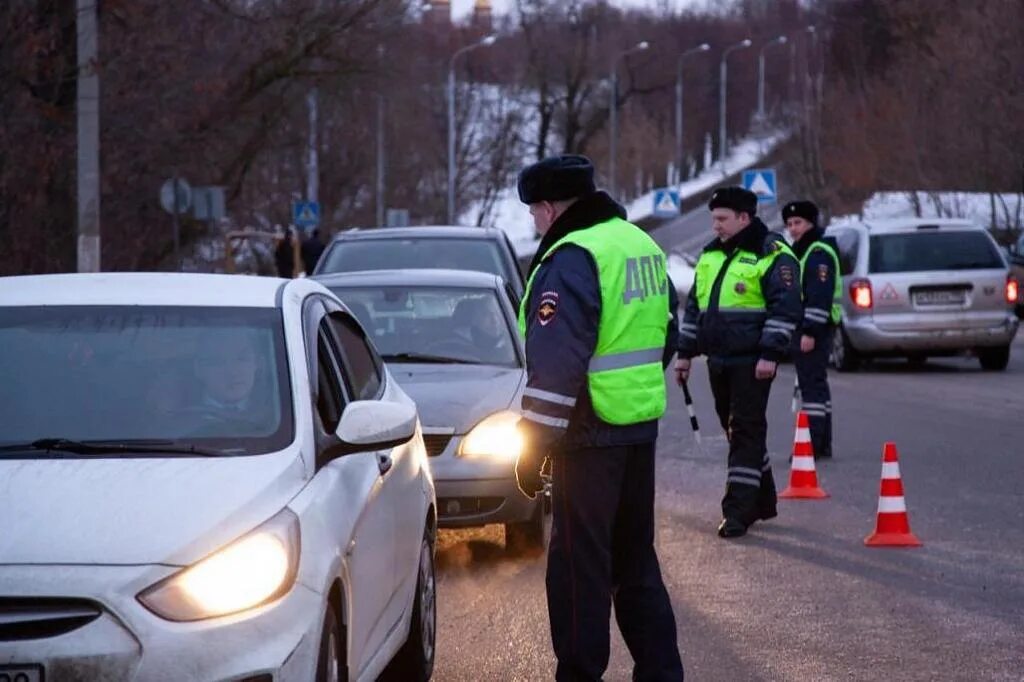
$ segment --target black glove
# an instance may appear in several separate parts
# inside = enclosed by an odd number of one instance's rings
[[[543,490],[545,484],[541,473],[547,459],[530,453],[520,455],[516,462],[515,471],[518,489],[528,498],[535,499],[536,495]]]

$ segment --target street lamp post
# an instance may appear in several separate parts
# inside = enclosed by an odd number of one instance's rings
[[[686,57],[695,54],[710,51],[710,44],[704,43],[680,53],[677,63],[677,74],[675,100],[675,126],[676,148],[675,160],[677,179],[681,181],[681,169],[684,161],[683,152],[683,62]]]
[[[720,63],[720,88],[719,145],[719,159],[724,168],[725,160],[727,152],[727,129],[726,124],[727,102],[727,58],[732,52],[750,47],[752,43],[751,39],[746,39],[725,49],[723,52]]]
[[[448,131],[448,167],[447,208],[449,225],[454,225],[456,217],[455,203],[456,177],[456,165],[455,161],[456,149],[455,118],[455,93],[456,79],[455,72],[456,60],[461,56],[477,48],[493,45],[496,40],[496,35],[488,35],[477,42],[459,49],[450,58],[448,66],[447,95]]]
[[[758,120],[763,122],[765,118],[765,78],[766,64],[765,53],[768,48],[774,45],[782,45],[786,43],[788,39],[785,35],[781,35],[762,46],[759,52],[759,71],[758,94],[758,107],[757,112]]]
[[[620,52],[612,58],[611,71],[610,132],[610,179],[609,186],[611,195],[615,198],[617,190],[617,129],[618,125],[617,106],[618,83],[617,74],[617,63],[623,58],[635,52],[647,50],[649,46],[648,41],[642,41],[630,48]]]

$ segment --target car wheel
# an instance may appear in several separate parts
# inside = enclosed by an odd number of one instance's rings
[[[415,597],[409,634],[405,643],[396,655],[382,679],[390,679],[414,682],[425,682],[431,678],[434,664],[436,637],[436,584],[433,546],[428,528],[425,532],[421,545]]]
[[[315,680],[319,682],[337,682],[347,678],[347,672],[344,668],[344,652],[345,640],[343,636],[339,617],[332,604],[328,603],[324,619]]]
[[[546,548],[550,539],[551,527],[551,517],[549,504],[546,503],[546,497],[542,496],[538,500],[533,514],[530,519],[524,522],[505,524],[506,550],[511,553],[524,553],[541,552]]]
[[[840,372],[849,372],[856,371],[860,365],[860,357],[849,341],[841,325],[834,332],[830,357],[831,364]]]
[[[1006,369],[1008,365],[1010,352],[1009,345],[991,348],[980,348],[976,351],[980,364],[984,370],[993,371],[1001,371]]]

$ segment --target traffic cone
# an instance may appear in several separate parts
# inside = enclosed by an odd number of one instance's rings
[[[864,540],[866,546],[922,546],[921,542],[910,530],[898,460],[897,449],[894,443],[886,442],[884,446],[880,493],[875,531]]]
[[[779,498],[796,499],[817,499],[826,498],[830,496],[818,486],[813,449],[810,438],[809,423],[806,413],[802,410],[798,412],[791,466],[790,482],[787,488],[779,494]]]

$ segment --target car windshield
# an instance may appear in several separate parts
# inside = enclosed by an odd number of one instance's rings
[[[0,308],[0,448],[16,452],[18,445],[48,439],[94,442],[136,443],[154,453],[162,445],[183,451],[190,447],[232,455],[256,454],[280,450],[293,439],[293,420],[281,314],[276,309],[157,306],[30,306]]]
[[[507,281],[514,281],[499,250],[499,245],[495,240],[477,238],[473,239],[425,237],[421,238],[354,239],[335,242],[326,256],[320,273],[326,273],[415,268],[469,270],[499,275]]]
[[[983,231],[943,231],[927,230],[911,233],[872,235],[870,243],[870,273],[884,273],[982,269],[1000,269],[1005,267],[996,247]]]
[[[514,333],[501,309],[494,291],[490,289],[395,286],[380,288],[341,287],[332,289],[349,308],[368,332],[386,362],[425,362],[519,366]]]

